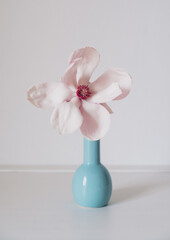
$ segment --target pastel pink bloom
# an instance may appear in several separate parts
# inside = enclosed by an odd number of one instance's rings
[[[121,69],[111,69],[106,71],[98,78],[94,82],[90,82],[90,77],[97,66],[100,58],[99,53],[93,47],[86,47],[77,50],[71,55],[68,67],[60,82],[48,82],[36,85],[28,90],[28,100],[37,107],[42,108],[54,108],[51,118],[51,123],[55,130],[60,134],[66,134],[71,133],[80,128],[82,134],[87,138],[91,140],[96,140],[100,139],[105,135],[109,128],[110,122],[110,114],[112,111],[106,103],[112,100],[118,100],[127,96],[131,87],[131,76]]]

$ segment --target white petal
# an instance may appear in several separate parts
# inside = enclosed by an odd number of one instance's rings
[[[78,60],[81,60],[81,62],[78,67],[77,77],[77,81],[78,85],[85,85],[89,83],[89,80],[93,72],[97,66],[99,62],[100,58],[100,56],[96,49],[95,49],[91,47],[84,47],[86,48],[82,48],[75,51],[74,52],[71,56],[69,62],[69,64],[71,64]]]
[[[44,83],[38,84],[29,89],[27,93],[28,100],[34,105],[37,107],[44,108],[53,108],[64,101],[69,99],[72,98],[73,93],[64,83],[58,82],[48,82]]]
[[[105,103],[110,101],[113,99],[114,99],[120,95],[121,95],[122,92],[120,88],[118,83],[113,82],[112,78],[110,78],[110,75],[105,72],[104,74],[99,77],[96,81],[92,82],[89,86],[90,90],[92,93],[91,97],[87,99],[89,100],[88,101],[95,103]]]
[[[120,95],[112,99],[115,100],[119,100],[127,96],[129,93],[131,89],[132,81],[132,79],[130,75],[122,69],[118,68],[114,69],[111,69],[105,72],[104,75],[107,78],[111,80],[109,81],[111,81],[118,84],[118,85],[122,92]]]
[[[83,116],[83,122],[80,129],[81,129],[82,134],[87,138],[91,140],[98,140],[102,138],[105,135],[109,128],[110,124],[110,114],[102,105],[93,103],[89,103],[86,101],[82,101],[82,105],[80,107],[81,112]]]
[[[101,103],[102,106],[106,108],[107,111],[111,114],[113,114],[113,112],[111,108],[110,108],[108,104],[104,103]]]
[[[79,109],[80,104],[80,100],[78,98],[74,98],[69,102],[65,102],[57,106],[54,110],[51,117],[51,124],[56,131],[60,134],[68,134],[73,132],[79,128],[81,126],[83,119],[82,115]]]
[[[69,65],[64,75],[61,80],[63,82],[69,87],[73,90],[76,90],[77,86],[77,82],[78,70],[79,65],[80,67],[81,59],[76,59],[76,61],[75,61]]]

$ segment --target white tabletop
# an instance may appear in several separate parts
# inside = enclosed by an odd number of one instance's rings
[[[170,173],[112,173],[113,189],[114,189],[111,200],[108,206],[102,208],[94,209],[80,207],[74,202],[71,189],[73,173],[0,173],[0,240],[95,240],[102,239],[113,240],[170,240]]]

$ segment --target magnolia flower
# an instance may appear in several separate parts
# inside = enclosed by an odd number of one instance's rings
[[[77,50],[71,55],[68,66],[64,75],[61,79],[61,82],[49,82],[38,84],[28,90],[28,100],[37,107],[42,108],[54,108],[51,117],[51,123],[55,130],[60,134],[66,134],[71,133],[80,128],[82,134],[87,138],[91,140],[97,140],[102,138],[108,130],[110,123],[110,114],[112,111],[106,103],[112,100],[118,100],[127,96],[131,87],[131,77],[126,72],[121,69],[110,69],[105,72],[93,82],[90,82],[90,77],[97,66],[100,58],[99,53],[93,47],[87,47]]]

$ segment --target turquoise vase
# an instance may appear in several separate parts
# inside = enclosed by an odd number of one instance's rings
[[[94,141],[90,141],[85,138],[84,141],[84,161],[83,163],[76,171],[73,178],[72,187],[73,195],[76,203],[82,206],[87,207],[91,207],[95,208],[100,207],[107,205],[110,199],[112,191],[112,182],[111,177],[108,171],[100,162],[100,140]]]

